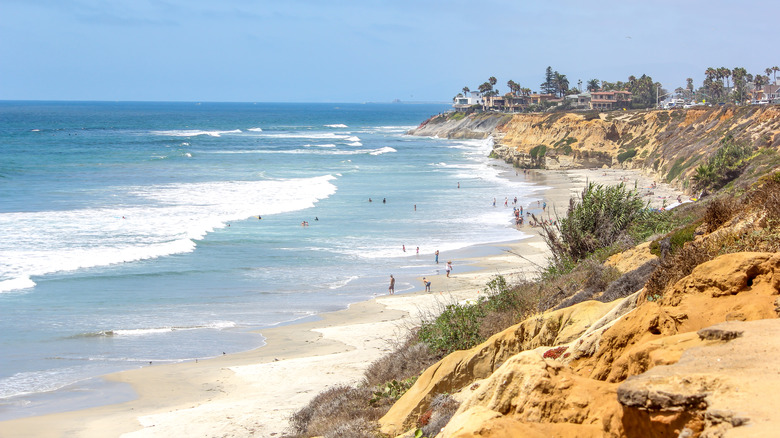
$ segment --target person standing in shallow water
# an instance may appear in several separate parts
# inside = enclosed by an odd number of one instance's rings
[[[435,263],[438,264],[439,262],[439,250],[436,250],[435,253]]]
[[[453,268],[452,267],[452,262],[450,261],[448,261],[445,269],[446,271],[446,277],[450,278],[450,272],[451,272]]]
[[[394,290],[395,280],[392,274],[390,276],[390,284],[388,290],[389,290],[389,294],[394,294]]]

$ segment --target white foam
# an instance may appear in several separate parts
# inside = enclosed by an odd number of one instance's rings
[[[222,131],[214,130],[210,131],[200,130],[174,130],[152,131],[151,133],[155,135],[167,136],[180,137],[191,137],[203,135],[214,137],[219,137],[225,134],[239,134],[243,132],[238,129],[234,129],[236,130]]]
[[[255,132],[263,132],[262,128],[256,127],[258,128],[249,128],[248,131]]]
[[[371,151],[369,155],[380,155],[386,153],[397,152],[395,148],[389,147],[384,147],[379,149]]]
[[[348,146],[357,147],[363,146],[363,144],[361,142],[357,141],[356,142],[348,143]]]
[[[326,126],[324,127],[337,128],[347,128],[348,126],[344,124],[328,124],[323,126]]]
[[[333,290],[341,288],[345,286],[351,282],[359,278],[358,276],[350,276],[348,278],[334,282],[328,285],[329,289]]]
[[[270,133],[264,132],[262,137],[269,138],[292,139],[326,139],[347,140],[355,137],[349,134],[328,132],[292,132]]]
[[[36,283],[27,276],[20,277],[2,281],[0,281],[0,293],[9,291],[14,290],[20,290],[32,288],[36,286]]]
[[[5,291],[34,287],[31,277],[46,274],[148,259],[190,252],[196,248],[195,241],[204,238],[207,233],[226,226],[227,222],[246,219],[259,214],[264,216],[310,208],[318,201],[335,193],[336,187],[330,182],[336,177],[329,175],[317,177],[281,180],[214,182],[131,187],[117,196],[124,199],[142,198],[145,206],[82,209],[66,211],[0,213],[0,290]]]

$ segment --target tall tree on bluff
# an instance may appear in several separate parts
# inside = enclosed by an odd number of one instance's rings
[[[755,95],[756,99],[763,98],[763,94],[762,90],[764,85],[768,84],[768,76],[764,76],[760,74],[756,74],[754,80],[754,84],[756,92]]]
[[[553,78],[555,88],[555,92],[562,98],[568,90],[569,86],[569,82],[565,75],[558,73],[556,70],[554,73],[554,80]]]
[[[717,69],[717,73],[719,78],[721,79],[725,79],[725,87],[727,91],[730,87],[729,79],[732,75],[731,70],[725,67],[722,67]]]
[[[599,89],[600,81],[597,79],[590,79],[587,83],[586,87],[588,91],[593,92],[591,91],[596,91]]]
[[[540,85],[540,89],[541,93],[546,94],[554,94],[556,90],[555,82],[554,81],[555,77],[551,66],[547,66],[545,73],[545,81]]]
[[[493,94],[493,89],[492,85],[488,82],[485,82],[479,86],[478,89],[480,93],[484,96],[492,96]]]
[[[632,93],[632,99],[634,104],[640,107],[651,107],[655,105],[658,97],[658,91],[660,84],[653,81],[651,77],[644,74],[641,77],[633,81],[629,81],[625,88]]]
[[[743,102],[747,97],[747,85],[752,78],[750,78],[745,68],[737,67],[732,70],[732,75],[734,83],[733,97],[735,101],[739,102]]]

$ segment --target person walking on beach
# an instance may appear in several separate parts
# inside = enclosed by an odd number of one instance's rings
[[[496,205],[496,198],[494,198],[493,201],[493,207],[497,206]]]
[[[448,278],[450,277],[450,273],[452,270],[453,269],[451,261],[448,261],[445,269],[446,271],[446,277]]]
[[[394,290],[395,280],[392,274],[391,273],[390,278],[389,293],[390,295],[394,294]]]
[[[436,250],[435,253],[435,263],[438,264],[439,262],[439,250]]]
[[[425,292],[430,292],[431,290],[431,283],[432,282],[428,281],[424,276],[422,280],[423,281],[425,288]]]

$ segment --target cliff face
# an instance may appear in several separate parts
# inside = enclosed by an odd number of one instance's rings
[[[780,149],[780,107],[772,105],[737,107],[732,106],[683,110],[633,111],[609,113],[567,113],[507,115],[497,114],[480,114],[439,116],[425,122],[410,134],[456,138],[485,138],[492,135],[495,142],[494,155],[517,166],[542,168],[615,167],[638,169],[658,180],[663,180],[684,188],[691,173],[713,153],[726,134],[730,134],[736,139],[756,146]]]
[[[649,436],[773,436],[776,432],[776,402],[780,402],[780,377],[775,370],[780,344],[777,296],[780,291],[780,253],[738,253],[720,256],[695,268],[691,274],[674,284],[659,301],[650,301],[640,293],[610,304],[588,302],[535,317],[491,337],[488,341],[470,350],[453,353],[423,373],[412,387],[380,421],[383,432],[394,436],[414,427],[429,409],[433,395],[444,392],[455,395],[461,405],[439,437],[571,436],[598,437]]]

